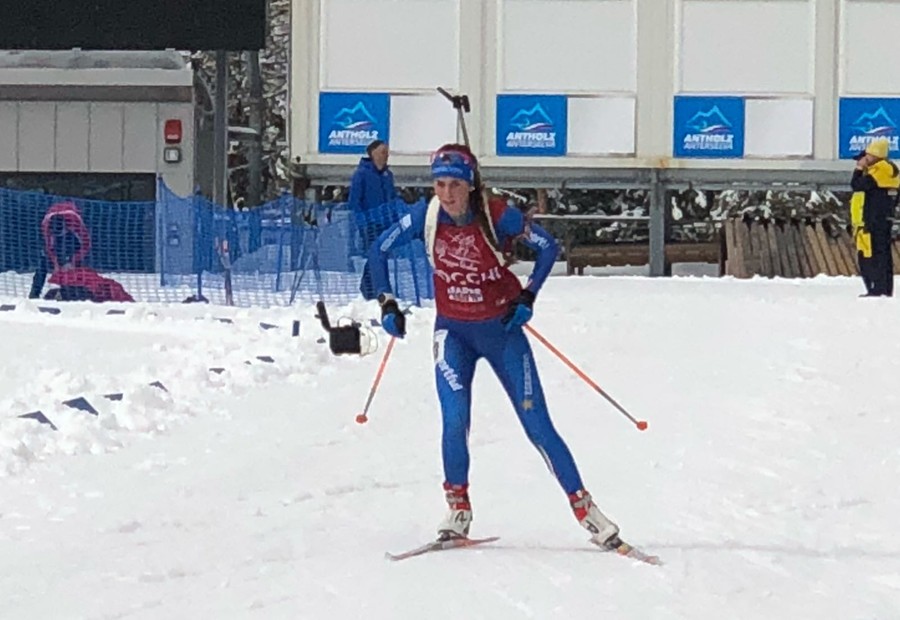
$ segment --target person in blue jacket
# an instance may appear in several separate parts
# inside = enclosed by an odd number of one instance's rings
[[[483,357],[501,382],[526,433],[566,493],[577,521],[592,534],[592,542],[606,548],[620,547],[619,528],[600,511],[585,488],[572,455],[550,419],[536,364],[523,326],[532,316],[533,304],[558,255],[558,242],[537,224],[529,222],[521,211],[500,199],[490,199],[484,194],[476,158],[465,145],[447,144],[433,154],[431,170],[435,195],[428,204],[416,203],[398,223],[384,232],[369,251],[369,265],[382,312],[382,326],[393,338],[405,337],[405,318],[393,296],[387,268],[388,253],[414,239],[422,239],[434,271],[436,319],[434,327],[433,350],[437,390],[442,416],[442,450],[445,496],[450,511],[438,527],[439,539],[467,537],[473,517],[468,493],[470,457],[468,443],[472,397],[471,390],[476,362]],[[534,268],[525,287],[508,267],[515,242],[521,242],[538,253]]]
[[[357,168],[352,177],[349,194],[348,204],[359,226],[363,252],[367,252],[374,241],[388,224],[384,211],[379,207],[395,200],[398,196],[394,182],[393,174],[388,166],[389,152],[388,144],[380,140],[375,140],[368,145],[366,151],[367,155],[361,158]],[[366,300],[375,299],[368,263],[364,268],[360,284],[360,290]]]

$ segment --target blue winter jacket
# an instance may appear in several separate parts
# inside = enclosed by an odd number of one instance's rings
[[[369,157],[363,157],[352,177],[349,196],[349,207],[356,212],[364,212],[378,207],[395,199],[397,195],[393,175],[389,168],[379,171]]]

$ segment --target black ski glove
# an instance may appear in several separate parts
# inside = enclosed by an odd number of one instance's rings
[[[536,296],[533,292],[527,289],[523,289],[514,301],[512,301],[502,321],[506,327],[506,331],[510,331],[514,327],[520,327],[529,321],[533,314],[533,306]]]
[[[381,319],[381,323],[384,330],[392,336],[398,338],[402,338],[406,335],[405,324],[405,317],[393,296],[383,294],[378,297],[382,312]]]

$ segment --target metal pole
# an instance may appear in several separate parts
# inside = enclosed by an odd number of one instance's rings
[[[665,227],[665,186],[660,182],[658,170],[654,169],[651,171],[650,210],[649,244],[650,276],[655,277],[670,275],[670,267],[666,260],[665,253],[665,238],[666,234]]]
[[[247,148],[248,164],[247,206],[255,207],[262,203],[262,135],[264,122],[263,117],[263,93],[258,51],[249,51],[247,55],[247,73],[249,85],[249,127],[255,132]]]
[[[215,55],[216,73],[214,107],[213,185],[213,200],[216,205],[226,206],[228,193],[227,150],[228,121],[227,116],[227,95],[228,87],[227,52],[223,50],[218,50]]]

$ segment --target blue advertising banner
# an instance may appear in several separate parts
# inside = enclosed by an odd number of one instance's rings
[[[563,95],[497,95],[496,106],[496,153],[501,156],[565,156],[567,149],[567,97]]]
[[[674,157],[725,158],[742,158],[744,153],[745,119],[745,103],[742,97],[676,96],[674,100],[674,122],[673,153]]]
[[[319,153],[344,153],[359,154],[364,153],[367,145],[376,139],[389,142],[390,104],[390,95],[381,93],[351,93],[321,92],[319,96]]]
[[[890,157],[896,157],[900,154],[899,133],[897,123],[900,119],[900,98],[841,98],[839,102],[839,140],[838,155],[839,159],[850,159],[865,149],[870,142],[877,138],[885,138],[889,141]]]

